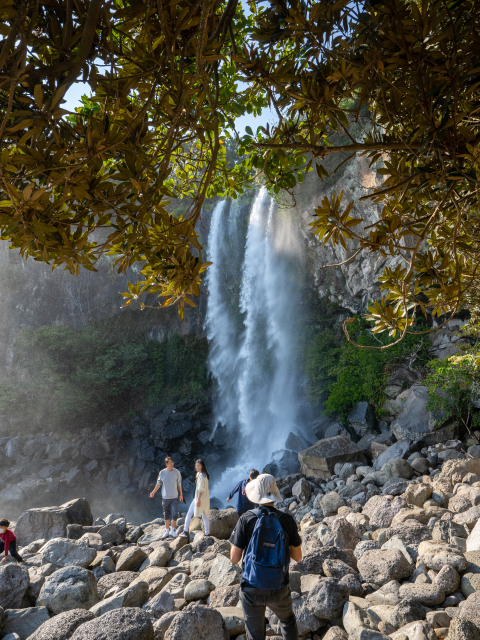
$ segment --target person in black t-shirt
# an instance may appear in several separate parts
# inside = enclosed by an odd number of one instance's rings
[[[242,577],[240,595],[245,620],[247,640],[266,640],[266,627],[265,612],[267,606],[279,619],[282,631],[283,640],[298,640],[298,631],[294,612],[289,584],[289,575],[287,571],[283,587],[276,590],[265,590],[256,588],[251,585]],[[278,514],[280,523],[288,537],[290,556],[296,563],[302,560],[301,541],[296,522],[290,514],[277,511],[274,507],[274,502],[281,502],[283,498],[279,492],[274,478],[269,474],[262,474],[246,485],[245,489],[248,500]],[[251,540],[257,519],[256,515],[250,511],[241,516],[230,538],[231,546],[230,558],[233,564],[239,563]]]

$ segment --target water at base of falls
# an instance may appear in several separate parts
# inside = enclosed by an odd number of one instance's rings
[[[217,204],[212,215],[208,244],[208,259],[213,263],[207,274],[207,309],[205,327],[210,346],[209,366],[216,385],[214,404],[215,423],[227,427],[227,446],[232,453],[233,465],[225,469],[212,483],[212,494],[224,499],[236,483],[248,475],[250,469],[256,468],[261,472],[276,451],[282,450],[289,432],[298,430],[297,422],[304,403],[301,392],[302,378],[298,364],[300,325],[298,309],[300,266],[300,248],[291,216],[278,216],[274,202],[263,187],[257,195],[250,210],[246,239],[241,236],[239,217],[240,207],[237,202]]]

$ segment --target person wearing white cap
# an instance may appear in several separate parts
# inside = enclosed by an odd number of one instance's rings
[[[298,640],[298,630],[292,604],[288,569],[290,558],[297,562],[302,560],[301,540],[296,522],[290,514],[279,511],[274,507],[274,503],[284,501],[271,474],[262,474],[245,486],[245,492],[248,499],[260,508],[242,514],[230,538],[231,545],[230,557],[233,564],[238,564],[243,557],[243,570],[241,583],[240,598],[244,614],[247,640],[265,640],[266,636],[265,612],[267,606],[277,617],[281,627],[283,640]]]

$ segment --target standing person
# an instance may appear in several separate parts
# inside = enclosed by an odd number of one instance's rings
[[[240,517],[230,539],[231,545],[230,557],[233,564],[238,564],[245,551],[240,591],[240,597],[245,619],[247,640],[265,640],[266,636],[265,612],[267,607],[278,617],[282,631],[283,640],[298,640],[298,630],[292,604],[288,570],[290,558],[297,562],[302,559],[301,540],[295,520],[290,514],[281,512],[274,508],[274,502],[282,502],[282,497],[278,490],[275,479],[269,474],[262,474],[246,485],[245,490],[248,499],[260,507],[244,514]]]
[[[194,498],[189,508],[184,525],[184,532],[180,535],[187,538],[189,534],[189,528],[190,522],[193,516],[198,517],[202,517],[204,523],[205,535],[209,535],[209,520],[207,514],[210,509],[209,484],[210,477],[203,460],[199,459],[195,462],[195,468],[197,472],[196,477],[196,485]]]
[[[249,474],[249,478],[243,480],[238,483],[231,492],[226,501],[229,502],[233,499],[234,495],[238,492],[238,496],[236,509],[239,515],[242,515],[248,511],[255,509],[255,505],[246,497],[245,488],[247,484],[251,481],[255,479],[259,476],[259,471],[255,469],[252,469]]]
[[[10,524],[9,520],[5,519],[0,519],[0,555],[4,550],[5,554],[4,557],[1,561],[2,563],[6,563],[9,551],[11,556],[15,558],[17,561],[22,562],[23,558],[17,553],[16,544],[16,537],[12,531],[8,528]]]
[[[170,536],[176,538],[177,534],[175,530],[178,513],[178,506],[179,498],[183,503],[182,479],[180,471],[174,468],[174,459],[168,455],[165,459],[166,468],[160,471],[155,488],[150,494],[151,499],[162,486],[162,503],[166,529],[162,539],[166,539]],[[170,524],[170,517],[171,519],[171,527]]]

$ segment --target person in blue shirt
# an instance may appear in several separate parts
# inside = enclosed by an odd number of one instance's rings
[[[238,497],[236,509],[240,516],[248,511],[256,508],[256,505],[251,502],[247,497],[245,493],[245,488],[247,484],[251,481],[255,479],[259,476],[259,471],[255,469],[252,469],[249,474],[249,478],[243,480],[238,483],[231,492],[226,501],[229,502],[233,499],[234,495],[238,492]]]

